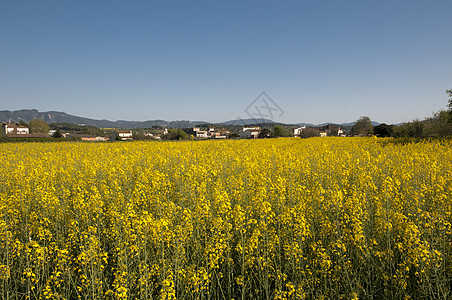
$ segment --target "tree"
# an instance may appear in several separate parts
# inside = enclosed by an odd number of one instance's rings
[[[143,130],[139,129],[138,129],[134,131],[133,132],[133,140],[145,140],[149,139],[145,134]]]
[[[374,127],[373,130],[374,134],[379,137],[389,137],[393,135],[393,125],[390,125],[383,123],[379,125]]]
[[[423,135],[430,137],[437,137],[452,136],[452,124],[450,115],[450,111],[448,112],[444,110],[432,114],[433,116],[423,121]]]
[[[404,123],[394,128],[394,136],[399,137],[420,137],[424,136],[424,128],[425,122],[418,120],[413,120],[412,122]]]
[[[304,138],[319,137],[320,135],[320,131],[312,128],[304,128],[300,133],[300,138]]]
[[[28,125],[25,121],[21,120],[17,123],[15,123],[19,126],[24,126],[28,127]]]
[[[279,125],[275,125],[274,128],[274,136],[277,137],[283,137],[288,136],[287,131],[289,130],[286,130],[283,126]]]
[[[449,99],[449,103],[448,105],[449,111],[452,111],[452,89],[450,90],[446,90],[446,92],[448,95]]]
[[[272,137],[272,133],[270,129],[266,128],[265,128],[260,132],[258,137],[261,138],[270,138]]]
[[[62,136],[62,135],[59,129],[58,129],[53,133],[53,137],[56,138],[61,138]]]
[[[178,128],[176,129],[170,129],[166,135],[162,138],[169,140],[182,140],[187,139],[189,138],[188,134],[183,131],[182,129]]]
[[[449,117],[449,123],[452,123],[452,89],[448,90],[446,90],[447,95],[448,93],[449,101],[448,105]]]
[[[30,133],[35,133],[48,134],[50,129],[50,127],[48,123],[41,119],[34,119],[30,121],[28,125],[29,127]]]
[[[373,127],[370,118],[366,116],[364,116],[359,119],[356,122],[352,128],[350,134],[353,136],[361,135],[364,136],[371,135],[373,132]]]

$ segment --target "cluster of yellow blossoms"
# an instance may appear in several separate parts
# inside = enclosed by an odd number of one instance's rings
[[[0,298],[5,299],[337,299],[449,298],[452,292],[452,140],[399,143],[390,139],[360,138],[317,138],[309,139],[283,138],[263,140],[103,143],[33,143],[1,144],[0,211]]]

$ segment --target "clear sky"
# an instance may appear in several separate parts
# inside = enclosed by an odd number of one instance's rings
[[[445,90],[452,88],[452,1],[362,1],[234,1],[198,0],[120,1],[108,0],[70,1],[0,0],[0,110],[35,108],[41,111],[55,110],[85,117],[114,120],[200,120],[216,122],[248,117],[245,110],[262,92],[266,93],[284,113],[273,115],[273,120],[290,123],[303,122],[316,123],[353,121],[364,115],[378,122],[395,123],[428,117],[435,111],[446,108],[448,100]]]

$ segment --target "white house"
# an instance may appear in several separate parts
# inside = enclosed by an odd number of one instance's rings
[[[121,140],[132,140],[133,136],[132,131],[118,131],[118,135]]]
[[[243,127],[242,129],[242,133],[243,132],[251,130],[260,130],[260,127]]]
[[[260,127],[254,127],[252,128],[243,128],[241,132],[239,134],[241,138],[257,138],[259,135],[261,131]]]
[[[301,135],[302,131],[306,129],[306,126],[301,126],[303,127],[295,128],[294,131],[294,137],[299,137]]]
[[[112,140],[132,140],[133,138],[133,136],[132,131],[117,131],[113,133],[110,138]]]
[[[317,136],[324,137],[328,136],[329,132],[321,127],[311,127],[301,126],[303,127],[295,128],[294,131],[294,137],[301,137],[303,132],[307,132],[313,135],[313,136]]]
[[[29,134],[29,128],[25,126],[18,125],[11,123],[3,123],[2,126],[2,132],[7,135],[10,134]]]
[[[208,138],[208,131],[205,131],[199,130],[197,131],[196,132],[196,137],[199,138]]]

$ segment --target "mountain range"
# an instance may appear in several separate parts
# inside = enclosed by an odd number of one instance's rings
[[[194,127],[203,124],[212,124],[211,122],[199,121],[178,120],[178,121],[155,120],[141,121],[130,121],[122,120],[112,121],[104,119],[101,120],[82,117],[71,115],[64,112],[53,111],[41,112],[35,109],[24,109],[15,111],[3,110],[0,111],[0,122],[17,122],[21,121],[28,122],[34,119],[41,119],[49,123],[67,123],[90,126],[95,126],[101,128],[119,128],[124,129],[149,128],[156,126],[172,128],[183,128]],[[281,124],[268,119],[264,119],[260,118],[256,119],[241,119],[231,120],[223,122],[213,123],[215,125],[232,125],[243,126],[253,124],[263,124],[268,123]],[[284,125],[307,126],[317,127],[326,125],[332,123],[324,123],[316,125],[308,123],[298,123],[294,124],[284,124]],[[351,122],[349,123],[337,124],[343,127],[349,127],[353,126],[355,122]],[[373,126],[379,125],[380,123],[372,121]]]

